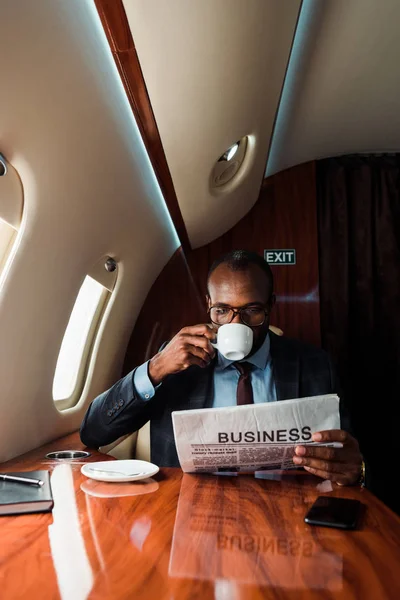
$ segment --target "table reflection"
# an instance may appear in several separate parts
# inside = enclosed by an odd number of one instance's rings
[[[164,548],[157,548],[151,538],[157,537],[157,529],[153,521],[153,504],[160,498],[159,493],[160,484],[156,480],[152,479],[129,483],[117,483],[103,482],[87,479],[80,484],[80,489],[83,493],[86,534],[86,540],[94,569],[95,578],[90,597],[101,599],[130,597],[140,592],[142,581],[149,578],[148,589],[154,598],[157,590],[164,587],[167,576],[167,558],[163,561]]]
[[[48,528],[48,532],[52,558],[57,579],[59,594],[62,600],[85,600],[93,586],[94,576],[87,549],[79,517],[79,512],[74,487],[73,472],[70,464],[57,464],[53,470],[51,477],[51,484],[54,501],[53,516],[53,522]]]
[[[131,483],[127,482],[121,483],[103,482],[91,479],[87,479],[81,484],[80,489],[87,495],[102,498],[111,498],[137,496],[152,493],[158,490],[159,486],[158,482],[150,478],[149,478],[140,482],[135,482]]]
[[[343,556],[334,550],[338,532],[328,530],[317,537],[314,531],[302,522],[306,507],[295,483],[280,481],[275,485],[244,476],[230,479],[217,477],[184,475],[181,487],[173,536],[169,573],[170,577],[210,580],[231,580],[241,583],[264,585],[289,589],[322,589],[333,591],[342,589],[343,565]],[[293,519],[288,520],[286,515],[292,515]]]

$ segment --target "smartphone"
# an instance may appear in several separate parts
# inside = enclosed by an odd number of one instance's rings
[[[348,530],[356,528],[361,513],[362,503],[357,500],[325,496],[319,496],[308,512],[305,517],[305,522],[311,525],[316,525],[344,529]]]

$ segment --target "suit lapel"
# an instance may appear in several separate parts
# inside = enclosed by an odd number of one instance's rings
[[[270,338],[271,344],[270,348],[272,361],[273,375],[276,388],[277,400],[285,400],[299,397],[299,386],[300,368],[298,356],[290,351],[285,343],[285,339],[270,332]]]

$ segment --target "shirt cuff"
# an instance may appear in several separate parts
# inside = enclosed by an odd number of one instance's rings
[[[150,380],[148,373],[148,366],[149,360],[136,369],[134,373],[133,382],[137,394],[143,401],[147,401],[154,397],[155,391],[159,388],[161,384],[159,384],[155,389]]]

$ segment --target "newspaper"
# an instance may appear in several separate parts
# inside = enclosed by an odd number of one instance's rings
[[[222,408],[176,411],[172,413],[173,426],[177,451],[182,470],[189,473],[199,472],[250,471],[297,468],[292,459],[297,445],[341,445],[336,443],[328,444],[319,444],[311,441],[312,433],[332,429],[340,429],[339,397],[334,394],[268,403]]]

